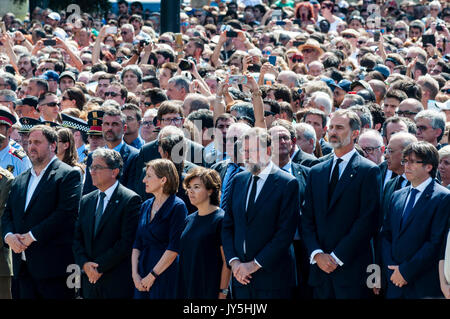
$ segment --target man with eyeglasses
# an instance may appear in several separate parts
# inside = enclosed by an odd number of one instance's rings
[[[425,141],[430,143],[434,146],[439,150],[443,146],[439,143],[445,131],[446,117],[444,113],[433,110],[423,110],[416,115],[414,119],[415,119],[417,130],[416,136],[419,141]]]
[[[123,25],[122,26],[120,30],[120,34],[124,43],[133,43],[135,37],[134,34],[134,28],[132,24],[127,23]]]
[[[393,193],[381,234],[382,271],[387,281],[386,298],[391,299],[411,299],[442,298],[438,273],[439,253],[448,230],[447,223],[449,217],[450,197],[450,191],[438,183],[435,179],[439,161],[438,152],[434,146],[427,142],[420,141],[412,143],[403,150],[402,164],[405,170],[405,175],[412,185],[401,189]]]
[[[40,96],[38,100],[38,109],[41,115],[39,119],[43,122],[44,121],[57,122],[60,109],[60,105],[58,97],[53,93],[49,92]]]
[[[107,106],[103,108],[104,114],[102,120],[102,134],[106,144],[105,148],[117,150],[122,157],[124,165],[123,168],[123,173],[119,180],[121,184],[130,189],[134,189],[135,181],[135,168],[136,158],[138,155],[138,150],[135,148],[127,144],[123,139],[124,134],[127,130],[126,117],[124,113],[113,106]],[[87,166],[85,182],[83,190],[83,194],[87,194],[96,189],[92,182],[92,178],[89,169],[92,163],[92,153],[89,153],[87,161]]]
[[[124,85],[123,85],[119,82],[112,82],[109,86],[105,91],[104,96],[105,94],[105,100],[113,100],[117,102],[120,106],[124,105],[128,95],[128,91]]]
[[[147,109],[144,114],[141,125],[140,134],[142,138],[143,138],[145,142],[144,144],[147,144],[157,139],[158,133],[154,124],[154,119],[157,115],[157,109]]]
[[[401,39],[402,41],[406,41],[409,30],[409,28],[407,24],[403,21],[397,21],[394,26],[394,36]]]
[[[410,119],[414,121],[414,119],[417,114],[424,109],[422,104],[421,101],[417,100],[413,98],[408,98],[399,103],[396,113],[397,116],[401,117],[405,117]]]
[[[384,159],[383,156],[385,150],[385,146],[383,144],[383,140],[381,135],[378,131],[371,129],[367,129],[359,136],[358,143],[364,153],[364,157],[365,157],[373,162],[378,165],[382,163]]]

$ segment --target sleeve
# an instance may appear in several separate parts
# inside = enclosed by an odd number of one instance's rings
[[[185,203],[178,203],[173,207],[173,211],[171,215],[170,221],[169,240],[169,244],[166,250],[170,250],[179,253],[180,245],[180,238],[186,224],[187,210]]]
[[[225,256],[225,260],[229,263],[237,257],[234,247],[234,230],[235,224],[233,213],[231,208],[233,205],[233,199],[234,189],[236,184],[237,176],[232,181],[232,185],[231,187],[228,205],[226,207],[222,224],[222,229],[221,236],[223,248]]]
[[[13,178],[8,178],[5,176],[3,176],[3,179],[5,179],[4,185],[1,186],[0,191],[0,218],[2,218],[2,220],[0,220],[0,235],[2,236],[0,240],[0,248],[4,247],[3,246],[3,240],[8,232],[4,232],[5,227],[3,225],[2,227],[3,221],[3,217],[6,207],[5,207],[9,196],[11,187],[13,180]],[[9,216],[8,219],[9,221]]]
[[[80,212],[77,219],[75,223],[74,238],[72,247],[73,255],[74,253],[75,262],[82,268],[85,263],[89,261],[89,258],[88,258],[86,253],[81,222],[80,214],[82,214],[84,210],[83,211],[84,203],[84,198],[83,198],[80,204]]]

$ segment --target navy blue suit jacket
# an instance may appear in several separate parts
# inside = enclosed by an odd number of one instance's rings
[[[433,180],[423,192],[405,222],[401,226],[401,220],[407,197],[411,188],[407,187],[394,192],[385,221],[383,225],[381,242],[383,266],[388,282],[386,298],[408,298],[443,297],[440,289],[438,272],[439,252],[447,230],[447,222],[449,214],[450,200],[450,191]],[[390,280],[393,271],[386,268],[390,265],[399,265],[399,271],[408,284],[400,288],[395,286]]]
[[[237,174],[233,180],[229,205],[224,217],[223,224],[222,239],[225,256],[227,262],[234,257],[238,257],[241,262],[249,262],[256,259],[262,267],[253,274],[250,285],[255,289],[268,290],[287,289],[295,286],[295,260],[291,245],[293,241],[299,214],[299,184],[293,176],[275,166],[256,199],[254,213],[246,217],[246,202],[252,175],[248,171]],[[237,286],[241,285],[233,276],[233,284]],[[244,254],[244,241],[247,249]]]
[[[328,196],[328,188],[333,158],[312,167],[308,177],[304,204],[302,210],[300,226],[300,235],[304,241],[310,256],[313,251],[320,249],[329,255],[333,252],[344,264],[328,275],[316,265],[311,265],[309,284],[314,287],[323,284],[325,280],[331,280],[334,286],[361,287],[366,286],[367,266],[372,263],[371,239],[376,232],[381,196],[381,175],[377,165],[361,156],[355,153],[350,160],[340,178],[329,204],[327,200]]]
[[[123,161],[122,177],[119,180],[122,185],[130,189],[135,190],[136,181],[136,177],[135,175],[136,171],[135,167],[136,161],[139,151],[135,148],[125,143],[124,144],[119,152],[122,157]],[[89,168],[93,161],[91,152],[88,156],[87,162],[86,173],[86,177],[83,189],[83,196],[97,189],[92,183],[92,178],[90,173]]]

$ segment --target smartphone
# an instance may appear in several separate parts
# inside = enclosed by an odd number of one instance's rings
[[[109,26],[111,27],[107,27],[106,30],[106,34],[117,34],[117,27],[115,26]]]
[[[145,40],[140,40],[140,46],[143,47],[147,46],[149,43],[149,41],[144,39]]]
[[[52,46],[56,45],[56,40],[52,39],[48,39],[43,41],[44,46]]]
[[[423,34],[422,37],[423,48],[427,46],[427,44],[433,44],[431,45],[436,46],[435,36],[432,34]]]
[[[276,20],[276,25],[278,25],[282,26],[286,25],[286,22],[284,21],[278,20],[277,22]]]
[[[379,32],[378,30],[374,32],[374,41],[377,42],[380,40],[380,30]]]
[[[238,32],[232,31],[227,31],[226,34],[228,38],[236,38],[238,34],[236,33]]]
[[[231,31],[231,26],[229,25],[222,25],[220,29],[220,32],[227,31]]]
[[[272,55],[270,56],[269,56],[268,60],[270,64],[272,64],[274,67],[276,64],[276,56]]]
[[[246,84],[247,82],[247,77],[243,75],[231,75],[228,80],[228,84]]]
[[[276,10],[274,10],[272,14],[272,19],[277,20],[281,20],[282,16],[282,11],[278,9]]]
[[[181,59],[178,66],[179,66],[179,68],[183,71],[187,71],[191,69],[192,67],[191,62],[185,59]]]

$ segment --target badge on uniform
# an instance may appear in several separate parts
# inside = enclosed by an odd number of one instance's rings
[[[14,166],[12,165],[7,165],[6,169],[11,173],[15,172],[14,171]]]

